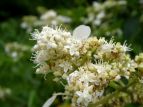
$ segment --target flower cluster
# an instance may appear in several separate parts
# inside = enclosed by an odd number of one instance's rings
[[[21,23],[21,27],[27,30],[27,32],[31,32],[33,29],[33,28],[41,26],[50,25],[57,25],[69,23],[71,22],[71,19],[69,17],[61,15],[58,15],[56,11],[53,10],[49,10],[45,12],[41,14],[42,15],[38,18],[37,16],[30,16],[32,15],[28,16],[24,16],[23,18],[23,22]]]
[[[89,34],[88,33],[86,33],[90,31],[88,27],[83,25],[80,25],[71,35],[71,33],[61,29],[62,28],[56,27],[58,28],[51,28],[47,26],[43,27],[42,31],[40,32],[36,30],[32,35],[33,39],[37,41],[37,42],[33,48],[34,52],[33,60],[37,65],[38,67],[36,71],[38,73],[46,74],[50,72],[52,72],[55,76],[55,80],[59,80],[63,79],[67,81],[67,85],[65,85],[65,94],[67,97],[72,99],[72,106],[88,106],[89,103],[93,103],[103,96],[104,91],[107,86],[108,86],[109,82],[113,80],[116,81],[120,80],[121,77],[126,77],[124,78],[129,79],[131,72],[135,72],[135,68],[137,68],[137,65],[135,61],[130,58],[129,54],[126,53],[131,50],[125,43],[122,46],[119,42],[115,43],[112,39],[110,41],[106,41],[105,38],[101,38],[97,39],[96,37],[89,37],[88,39]],[[83,28],[84,30],[86,35],[83,34],[84,37],[78,37],[80,34]],[[140,58],[136,58],[137,60]]]
[[[5,51],[7,55],[11,57],[14,61],[18,61],[22,56],[23,58],[24,53],[28,51],[31,51],[31,48],[29,46],[17,43],[18,42],[9,42],[11,43],[6,43],[5,46]]]
[[[119,18],[127,9],[127,1],[125,0],[107,0],[103,2],[96,2],[98,1],[93,2],[93,5],[92,6],[87,8],[87,17],[83,18],[82,19],[85,24],[91,24],[94,29],[95,27],[97,31],[98,28],[99,33],[103,33],[104,32],[107,36],[111,35],[115,35],[120,36],[122,35],[121,25],[119,24],[120,25],[115,24],[118,18],[118,23],[120,20],[121,24],[122,22],[121,18]]]

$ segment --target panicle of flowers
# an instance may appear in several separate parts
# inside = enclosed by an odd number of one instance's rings
[[[127,2],[126,0],[107,0],[103,2],[96,2],[98,1],[93,2],[93,5],[87,8],[87,17],[84,18],[84,17],[80,19],[86,24],[90,24],[90,25],[101,33],[106,33],[103,35],[111,36],[109,35],[114,35],[121,36],[122,34],[122,30],[119,28],[121,28],[120,25],[115,27],[114,24],[116,20],[111,20],[114,19],[115,19],[119,17],[121,13],[122,13],[126,10],[127,4],[126,6]]]
[[[127,2],[126,0],[119,0],[121,1],[113,0],[107,0],[104,2],[95,2],[97,1],[93,2],[93,3],[92,7],[90,7],[87,9],[88,13],[88,19],[85,19],[85,22],[90,22],[94,21],[94,23],[96,26],[100,25],[102,21],[105,17],[106,15],[106,18],[109,13],[105,12],[109,9],[112,9],[116,7],[117,6],[118,7],[119,6],[123,7],[121,6],[126,6]]]
[[[35,16],[31,15],[27,16],[25,16],[22,18],[22,22],[20,26],[22,27],[20,28],[26,29],[27,32],[31,32],[33,29],[33,28],[37,26],[36,23],[38,20],[39,19]]]
[[[33,48],[34,54],[33,58],[34,62],[39,66],[35,72],[45,74],[52,72],[55,76],[55,80],[59,80],[63,79],[67,81],[67,83],[65,86],[65,95],[72,100],[72,106],[78,106],[87,107],[90,103],[94,103],[102,97],[105,89],[108,85],[110,81],[118,81],[122,76],[129,80],[131,72],[135,72],[135,69],[137,66],[136,62],[130,58],[129,54],[126,52],[131,50],[126,44],[122,45],[119,42],[115,43],[112,38],[110,41],[106,41],[105,38],[89,37],[90,33],[89,27],[85,26],[86,25],[81,25],[75,29],[73,34],[67,31],[63,30],[59,27],[53,28],[47,26],[43,27],[42,31],[37,31],[32,34],[33,39],[37,41]],[[83,37],[76,37],[78,36],[85,36]],[[81,32],[84,35],[80,35]]]
[[[77,40],[72,37],[71,33],[64,30],[61,30],[60,27],[58,27],[54,29],[47,26],[43,27],[43,28],[41,32],[37,32],[33,33],[33,39],[37,40],[37,44],[34,46],[33,50],[35,51],[34,62],[41,66],[37,69],[37,73],[44,73],[48,72],[48,71],[47,69],[52,69],[50,70],[54,71],[54,73],[55,75],[60,76],[64,74],[62,73],[66,73],[72,71],[73,67],[73,64],[79,56],[79,51],[80,45],[79,45],[81,42]],[[47,71],[45,72],[42,71],[43,67]],[[45,66],[49,68],[45,68]]]
[[[43,21],[42,26],[44,24],[45,26],[47,24],[56,25],[60,23],[70,23],[71,21],[71,19],[70,18],[66,16],[58,15],[56,11],[52,10],[48,10],[50,11],[47,11],[43,14],[41,15],[40,20],[42,20]],[[46,24],[45,23],[46,21]]]
[[[36,28],[40,26],[53,25],[57,25],[70,23],[72,21],[71,18],[70,18],[67,16],[65,16],[58,14],[57,13],[55,10],[48,10],[46,11],[41,13],[40,17],[30,15],[28,16],[24,16],[23,19],[23,23],[22,21],[21,26],[22,28],[27,30],[27,32],[30,32],[34,29],[32,28]]]

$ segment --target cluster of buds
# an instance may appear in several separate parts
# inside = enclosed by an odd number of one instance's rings
[[[131,50],[124,42],[123,46],[120,42],[115,43],[112,38],[110,41],[106,41],[105,38],[98,38],[94,36],[89,37],[91,31],[89,27],[84,25],[80,25],[71,33],[60,28],[59,27],[55,28],[51,28],[47,26],[43,27],[42,31],[40,33],[37,29],[32,35],[33,39],[37,41],[33,49],[34,53],[33,60],[37,64],[37,68],[36,73],[47,74],[50,72],[54,73],[55,78],[54,80],[58,81],[63,79],[67,81],[67,83],[65,86],[65,91],[64,95],[72,101],[72,106],[81,106],[85,107],[89,105],[89,103],[95,103],[98,99],[102,97],[105,89],[111,80],[118,81],[122,76],[129,80],[131,72],[135,72],[135,68],[137,68],[136,62],[130,58],[130,55],[126,53]]]

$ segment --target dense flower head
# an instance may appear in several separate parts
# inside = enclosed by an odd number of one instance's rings
[[[55,28],[52,28],[47,26],[43,27],[42,31],[40,32],[36,30],[32,35],[33,39],[36,40],[36,44],[33,48],[34,54],[34,61],[37,65],[38,68],[37,68],[36,72],[39,73],[46,74],[50,72],[52,72],[55,76],[55,80],[59,80],[63,79],[67,81],[67,83],[65,87],[65,92],[67,96],[68,97],[72,99],[72,106],[86,106],[90,103],[96,102],[103,94],[106,87],[108,86],[109,82],[113,80],[117,81],[122,77],[126,77],[124,78],[129,79],[132,72],[135,72],[135,69],[137,66],[136,62],[130,58],[129,54],[126,53],[131,50],[125,43],[122,46],[121,44],[117,42],[118,43],[113,42],[113,39],[109,40],[111,41],[106,41],[105,38],[89,37],[88,36],[90,35],[83,35],[82,39],[79,38],[81,37],[75,37],[80,35],[79,33],[80,29],[84,28],[86,32],[85,34],[90,31],[88,27],[83,25],[82,25],[76,29],[73,34],[67,31],[63,30],[59,27]],[[136,60],[137,62],[139,58],[137,56]]]

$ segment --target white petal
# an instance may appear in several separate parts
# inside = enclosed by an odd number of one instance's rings
[[[88,38],[90,36],[91,30],[89,26],[81,25],[77,27],[76,27],[73,32],[73,37],[79,40],[83,40]]]
[[[50,107],[52,103],[53,103],[57,96],[58,95],[54,95],[46,101],[42,107]]]

